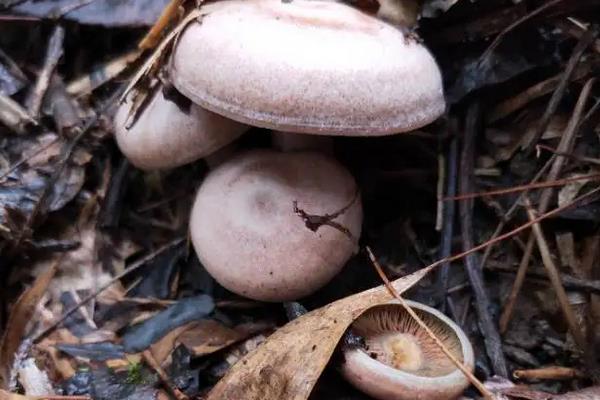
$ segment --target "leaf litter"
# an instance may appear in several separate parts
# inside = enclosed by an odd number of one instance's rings
[[[88,2],[8,1],[0,18],[12,21],[0,26],[0,183],[0,271],[6,279],[0,292],[0,329],[3,333],[0,356],[2,383],[1,399],[34,399],[32,381],[49,393],[47,398],[152,399],[180,398],[341,399],[362,397],[335,375],[339,344],[351,340],[346,329],[364,310],[392,298],[362,251],[330,285],[297,304],[310,311],[287,323],[284,307],[239,299],[218,285],[205,271],[185,241],[191,198],[208,170],[202,161],[170,171],[146,173],[129,166],[113,146],[111,116],[119,96],[133,88],[143,97],[149,83],[169,78],[160,71],[179,32],[191,21],[203,17],[202,8],[175,0],[163,11],[166,2],[149,2],[147,6]],[[591,2],[479,2],[427,0],[417,29],[442,66],[450,105],[446,118],[411,135],[336,142],[336,155],[351,168],[360,184],[366,219],[362,240],[376,250],[384,277],[389,275],[399,293],[443,309],[469,333],[477,353],[477,378],[498,399],[584,399],[598,397],[597,325],[599,276],[594,267],[600,245],[596,224],[599,219],[596,169],[600,159],[596,77],[599,64],[595,4]],[[502,310],[501,355],[510,371],[518,371],[519,376],[493,377],[493,365],[471,288],[475,285],[456,255],[462,248],[455,235],[459,228],[478,243],[470,262],[478,262],[490,301],[490,320],[497,323]],[[464,154],[467,129],[473,135],[472,166],[458,174],[474,177],[455,197],[451,178],[461,157],[451,157],[452,142]],[[53,43],[63,58],[44,58],[52,33],[62,30],[39,22],[59,15],[75,23],[64,23],[64,42]],[[586,352],[582,355],[566,325],[563,311],[568,308],[584,328]],[[473,201],[471,224],[459,222],[447,202],[460,202]],[[34,87],[43,88],[48,92],[38,118],[27,113]],[[537,208],[544,191],[552,193],[548,206],[529,221],[525,198]],[[240,147],[264,146],[264,132],[252,130],[241,142]],[[468,116],[479,101],[481,114],[476,125]],[[586,105],[576,105],[586,86],[591,94]],[[442,263],[449,265],[448,274],[429,272]],[[528,248],[531,226],[542,227]],[[557,173],[547,174],[558,158],[563,165]],[[21,35],[29,46],[16,46],[13,39]],[[465,392],[465,398],[478,398],[473,387]],[[572,135],[568,147],[559,145],[564,136]],[[149,26],[159,18],[149,35],[139,26]],[[555,300],[564,287],[563,303]],[[509,313],[511,293],[516,305]],[[193,10],[182,18],[181,9]],[[546,269],[553,265],[551,280]]]

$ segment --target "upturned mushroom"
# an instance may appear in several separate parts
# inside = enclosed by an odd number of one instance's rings
[[[170,75],[173,84],[185,95],[204,108],[246,124],[280,131],[328,135],[361,136],[386,135],[417,129],[437,119],[445,110],[441,73],[433,57],[420,42],[404,34],[402,30],[340,2],[317,0],[299,0],[288,2],[277,0],[227,0],[205,6],[202,21],[190,23],[180,37],[171,58]]]
[[[141,169],[150,170],[176,167],[208,156],[233,141],[247,130],[247,126],[206,110],[196,105],[178,93],[173,93],[174,100],[165,96],[164,89],[158,88],[136,118],[130,114],[134,102],[131,93],[119,108],[114,118],[115,136],[119,148],[132,164]]]
[[[234,157],[210,172],[200,187],[192,211],[190,226],[191,238],[198,257],[209,273],[224,287],[245,297],[266,301],[286,301],[306,296],[321,287],[337,274],[356,249],[362,221],[362,210],[356,184],[350,173],[333,159],[323,154],[307,152],[283,153],[271,150],[254,150]],[[318,221],[312,221],[310,215],[319,215]]]
[[[342,366],[342,373],[349,382],[368,395],[380,400],[448,400],[458,398],[469,384],[467,379],[429,336],[395,300],[386,304],[369,309],[352,324],[353,331],[364,338],[367,347],[346,349],[344,353],[345,361]],[[474,356],[472,347],[466,335],[452,320],[433,308],[411,301],[406,301],[456,358],[472,369],[474,365]]]

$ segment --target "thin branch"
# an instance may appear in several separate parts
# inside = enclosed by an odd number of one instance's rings
[[[63,45],[65,34],[65,29],[61,26],[57,24],[49,40],[43,67],[40,73],[33,89],[30,93],[25,104],[31,117],[38,118],[43,99],[48,88],[53,74],[59,61],[63,54]]]
[[[455,212],[456,207],[454,202],[450,202],[444,206],[444,218],[441,236],[440,252],[439,256],[442,258],[448,257],[452,251],[452,241],[454,234]],[[448,152],[446,194],[448,196],[454,196],[456,193],[458,164],[458,140],[453,138]],[[438,278],[438,285],[444,310],[446,303],[444,300],[447,296],[447,292],[449,279],[449,272],[450,264],[447,262],[442,265]]]
[[[593,77],[584,86],[581,92],[574,111],[558,146],[558,151],[565,152],[569,152],[572,146],[587,100],[588,99],[595,80]],[[524,281],[524,276],[530,261],[532,251],[526,252],[523,255],[519,267],[518,275],[522,280],[515,280],[509,296],[509,301],[505,306],[501,318],[505,327],[507,326],[511,318],[516,299]],[[552,162],[548,176],[548,181],[556,180],[562,170],[563,166],[566,161],[564,157],[560,157],[553,155]],[[543,213],[548,209],[553,192],[552,188],[547,188],[541,193],[538,208],[538,213]],[[530,234],[527,242],[526,249],[530,248],[533,244],[534,240],[534,235]]]
[[[466,271],[470,282],[472,291],[475,297],[474,305],[477,312],[477,316],[486,351],[491,362],[493,370],[497,375],[508,377],[508,370],[504,356],[501,339],[494,318],[491,314],[492,307],[484,281],[481,266],[475,255],[471,254],[465,258],[464,262]],[[471,192],[473,186],[472,179],[473,175],[475,139],[480,127],[480,107],[478,103],[474,103],[469,107],[466,118],[466,125],[459,169],[459,193]],[[463,249],[468,249],[474,247],[473,228],[473,200],[467,200],[459,204],[459,213],[461,224],[461,232]]]
[[[500,43],[507,34],[514,29],[520,25],[524,23],[548,9],[558,4],[564,0],[553,0],[548,2],[544,3],[539,7],[516,21],[508,26],[501,32],[497,36],[494,40],[488,47],[481,56],[479,62],[482,63],[487,59]]]
[[[586,339],[579,325],[563,285],[557,268],[552,259],[548,245],[545,239],[539,223],[535,223],[532,227],[533,232],[542,257],[543,263],[547,270],[549,278],[552,284],[570,331],[576,343],[581,350],[585,350],[586,344]],[[532,208],[529,199],[526,198],[526,207],[528,216],[530,221],[535,219],[535,212]]]
[[[600,174],[592,174],[562,179],[544,181],[544,182],[531,183],[500,189],[488,191],[462,194],[453,196],[449,196],[443,199],[445,201],[455,201],[471,199],[481,197],[489,197],[508,194],[536,189],[563,186],[569,183],[585,180],[600,180]],[[568,155],[568,153],[561,153],[554,151],[556,155],[563,156]]]
[[[535,130],[527,152],[527,154],[531,154],[540,139],[550,123],[551,118],[557,110],[561,100],[563,97],[570,80],[583,54],[588,47],[594,40],[597,34],[597,30],[589,30],[584,33],[575,47],[565,68],[563,75],[552,96]]]

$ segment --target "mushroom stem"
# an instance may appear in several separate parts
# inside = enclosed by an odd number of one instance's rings
[[[273,147],[280,151],[285,152],[308,151],[315,151],[326,154],[331,155],[333,154],[333,140],[330,136],[302,134],[278,131],[272,131],[272,141]]]
[[[231,158],[235,152],[236,145],[232,142],[217,150],[211,154],[204,157],[204,160],[210,170],[212,170],[216,168],[224,162]]]

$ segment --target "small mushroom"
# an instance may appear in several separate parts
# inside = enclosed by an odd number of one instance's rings
[[[170,76],[175,87],[196,103],[207,109],[246,124],[280,131],[316,134],[354,136],[386,135],[417,129],[437,119],[445,110],[441,73],[432,55],[422,44],[396,27],[340,2],[319,0],[229,0],[206,5],[201,22],[192,22],[183,32],[173,53],[170,66]]]
[[[185,164],[210,155],[234,140],[246,131],[249,127],[201,108],[176,92],[171,95],[178,101],[165,97],[164,89],[160,88],[151,97],[147,105],[143,105],[139,117],[131,116],[133,94],[129,95],[117,111],[114,121],[116,141],[120,149],[133,165],[144,170],[171,168]]]
[[[283,153],[264,149],[250,151],[234,157],[210,172],[200,187],[192,211],[190,227],[192,241],[198,257],[209,273],[224,287],[245,297],[266,301],[283,301],[296,299],[312,293],[336,275],[355,251],[362,224],[362,207],[356,184],[350,173],[333,159],[323,154],[308,152]],[[316,222],[303,213],[326,217]],[[325,216],[338,213],[340,214],[329,219]]]
[[[469,383],[467,379],[429,336],[395,300],[384,305],[373,307],[361,315],[352,325],[353,332],[364,338],[367,347],[346,349],[344,353],[345,362],[342,366],[342,372],[348,381],[360,390],[377,399],[384,400],[444,400],[455,399],[460,396]],[[472,370],[474,363],[474,356],[472,347],[465,333],[452,321],[442,313],[430,307],[411,301],[406,301],[456,358]]]

